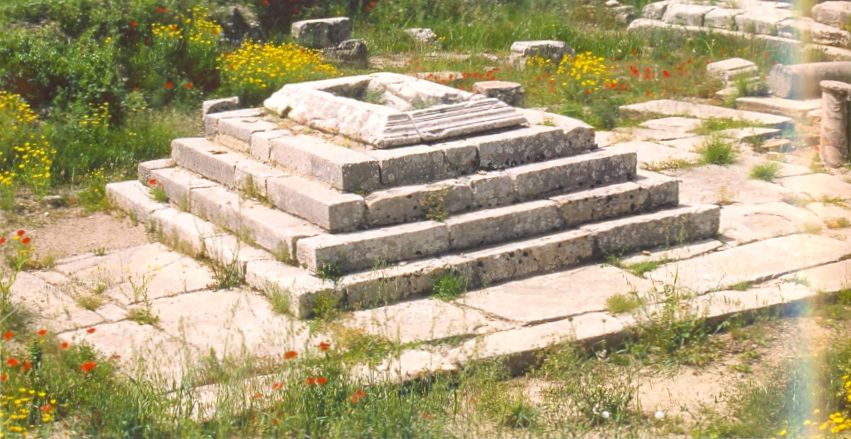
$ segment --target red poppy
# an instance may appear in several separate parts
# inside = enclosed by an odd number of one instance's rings
[[[591,90],[590,89],[586,89],[584,92],[586,96],[590,95],[591,94]]]
[[[21,364],[20,363],[16,358],[13,357],[8,359],[7,360],[6,362],[8,366],[13,367],[11,368],[17,367]]]
[[[148,185],[151,186],[156,186],[157,184],[157,180],[154,178],[152,178],[148,180]]]
[[[353,403],[357,403],[367,396],[367,394],[364,390],[360,389],[357,389],[350,397],[350,401]]]
[[[665,78],[669,78],[671,75],[669,71],[667,70],[663,70],[662,73]]]
[[[317,378],[316,381],[320,386],[323,386],[327,384],[328,380],[326,377],[321,377],[321,376]]]
[[[21,243],[24,245],[28,245],[31,243],[31,239],[28,235],[21,240]]]
[[[174,86],[173,82],[169,80],[164,84],[164,88],[167,90],[171,90],[175,87]]]
[[[130,23],[130,27],[132,28],[136,28],[138,25],[138,23],[134,20],[133,19]]]
[[[308,377],[305,382],[308,386],[312,386],[316,385],[316,379],[313,377]]]
[[[23,364],[22,370],[25,372],[29,370],[32,366],[30,361],[25,361]]]
[[[272,384],[272,390],[281,390],[283,387],[283,383],[279,382],[277,382]]]
[[[53,406],[51,404],[47,403],[40,407],[40,411],[45,413],[49,413],[53,410]]]
[[[263,394],[259,392],[258,392],[254,394],[253,398],[256,399],[261,399],[263,398]]]
[[[330,349],[331,348],[331,344],[329,342],[325,341],[324,341],[319,344],[319,349],[323,351],[326,351]]]
[[[0,375],[0,382],[4,382],[8,380],[8,375],[7,373],[3,373],[1,374]]]
[[[92,371],[96,366],[96,362],[94,361],[89,361],[82,363],[82,364],[80,368],[83,373],[88,373]]]
[[[59,349],[65,350],[69,348],[69,343],[66,341],[62,341],[59,346],[61,348]]]
[[[7,330],[7,331],[3,333],[3,339],[4,341],[8,341],[12,339],[14,335],[14,334],[11,330]]]
[[[191,90],[193,87],[193,83],[191,82],[189,82],[185,84],[185,88],[189,90]]]
[[[298,354],[297,353],[296,351],[292,351],[292,350],[284,353],[284,359],[286,360],[290,360],[296,358]]]
[[[47,333],[48,332],[47,329],[43,328],[42,328],[37,331],[37,335],[40,337],[44,337]]]
[[[7,239],[3,236],[0,236],[0,245],[1,245],[5,244],[6,240]]]
[[[85,331],[89,334],[94,334],[92,333],[96,332],[96,328],[92,327],[90,328],[89,328]]]
[[[629,66],[631,72],[633,76],[638,76],[639,72],[639,70],[634,66]]]
[[[20,237],[26,234],[25,230],[21,229],[19,229],[18,231],[17,229],[16,235]]]
[[[156,13],[163,14],[167,12],[167,8],[163,6],[158,6],[155,10]]]

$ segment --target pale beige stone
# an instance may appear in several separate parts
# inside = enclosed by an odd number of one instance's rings
[[[819,218],[807,210],[782,202],[770,202],[772,203],[748,204],[738,204],[722,207],[721,212],[720,234],[740,244],[786,235],[803,232],[809,228],[821,227],[821,222]]]

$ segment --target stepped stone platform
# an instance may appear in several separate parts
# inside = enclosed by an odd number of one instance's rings
[[[377,74],[288,85],[267,100],[264,107],[214,113],[204,116],[205,137],[174,139],[171,158],[139,164],[139,180],[110,184],[106,189],[112,203],[155,231],[163,241],[192,256],[201,256],[242,271],[247,285],[268,295],[287,298],[293,315],[309,318],[318,298],[332,297],[342,308],[368,308],[430,293],[438,280],[449,272],[461,277],[469,290],[558,270],[618,254],[714,237],[719,227],[719,207],[712,205],[679,206],[679,181],[659,174],[637,171],[636,152],[596,148],[593,129],[582,122],[557,115],[535,114],[427,81],[393,74]],[[429,107],[411,110],[426,100]]]

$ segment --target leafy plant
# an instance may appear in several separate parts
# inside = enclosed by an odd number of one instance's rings
[[[736,151],[731,143],[724,138],[718,135],[713,134],[708,136],[702,145],[696,150],[702,157],[702,161],[704,164],[727,165],[734,163],[736,158]]]
[[[442,274],[435,283],[432,289],[432,296],[441,300],[448,301],[455,299],[464,293],[467,288],[467,280],[460,274],[450,269]]]
[[[775,162],[767,162],[767,163],[756,165],[751,169],[750,173],[750,177],[756,179],[770,182],[774,180],[778,176],[780,169],[780,165]]]

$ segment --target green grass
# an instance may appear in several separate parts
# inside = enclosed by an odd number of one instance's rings
[[[767,163],[756,165],[751,169],[749,174],[751,178],[765,181],[770,182],[777,178],[779,174],[780,169],[780,165],[775,162],[767,162]]]
[[[709,135],[696,151],[701,157],[702,164],[727,165],[735,163],[737,153],[734,147],[729,140],[717,135]]]
[[[637,294],[633,292],[634,293],[618,294],[612,295],[606,299],[606,310],[613,314],[619,314],[634,311],[642,306],[643,302]]]
[[[443,273],[434,284],[432,290],[432,296],[441,300],[450,301],[460,297],[467,289],[467,280],[459,273],[450,270]]]

